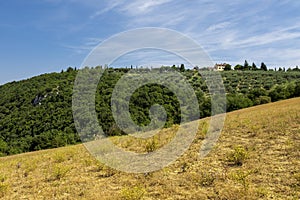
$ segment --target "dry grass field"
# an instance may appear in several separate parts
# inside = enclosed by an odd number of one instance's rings
[[[187,152],[176,161],[167,167],[155,172],[144,174],[131,174],[114,170],[96,161],[82,145],[61,148],[28,153],[0,158],[0,199],[119,199],[131,200],[140,199],[225,199],[300,199],[300,98],[296,98],[269,104],[263,105],[228,113],[226,119],[224,128],[218,142],[208,156],[202,159],[198,157],[199,150],[207,128],[208,119],[199,120],[201,126],[195,139]],[[126,136],[112,138],[113,142],[124,148],[140,152],[148,152],[153,151],[172,139],[172,134],[179,126],[175,126],[164,130],[158,135],[148,140],[136,139]]]

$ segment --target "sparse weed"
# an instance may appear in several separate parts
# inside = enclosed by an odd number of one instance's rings
[[[238,147],[235,147],[233,152],[229,153],[227,156],[227,160],[230,164],[231,165],[242,166],[245,161],[248,157],[248,153],[245,148],[241,146],[236,146]]]
[[[154,137],[153,139],[152,139],[146,143],[145,148],[146,152],[150,153],[151,152],[155,151],[158,147],[158,143]]]
[[[232,200],[249,199],[256,199],[254,198],[249,198],[248,194],[246,194],[246,192],[240,188],[238,187],[225,187],[227,186],[223,187],[218,190],[218,194],[217,198],[213,198],[216,199]]]
[[[85,160],[84,158],[82,162],[84,163],[84,166],[88,167],[92,165],[94,162],[91,158],[85,158]]]
[[[209,170],[210,171],[204,171],[201,173],[201,177],[199,183],[202,186],[209,187],[207,186],[212,186],[214,182],[216,179],[216,174],[213,172]]]
[[[6,183],[1,182],[0,185],[0,197],[4,197],[6,193],[7,193],[9,189],[9,185]]]
[[[256,137],[261,130],[261,127],[260,127],[256,125],[250,125],[250,133],[249,137]]]
[[[207,122],[208,121],[203,121],[199,124],[198,133],[198,138],[196,138],[200,140],[204,139],[208,131],[209,125]]]
[[[203,159],[198,159],[198,154],[201,143],[201,133],[205,133],[205,123],[206,119],[200,120],[197,138],[186,153],[167,167],[155,172],[137,174],[121,172],[103,165],[85,149],[83,145],[72,146],[61,149],[44,151],[15,156],[1,158],[0,167],[0,199],[28,199],[32,198],[41,199],[126,199],[227,199],[234,200],[245,199],[249,200],[262,199],[299,199],[300,175],[298,168],[299,160],[299,145],[298,138],[300,118],[296,120],[294,112],[300,113],[299,106],[300,98],[291,102],[282,102],[275,109],[272,105],[265,107],[229,113],[223,131],[216,149]],[[146,139],[141,138],[132,140],[132,144],[126,150],[138,153],[147,153],[145,147],[147,142],[157,142],[157,146],[151,149],[159,148],[174,137],[177,131],[173,128],[161,130],[160,136]],[[125,146],[129,136],[119,136],[126,139],[116,138],[116,143],[120,148]],[[238,124],[243,123],[245,118],[251,119],[251,123],[245,127]],[[282,135],[281,124],[276,125],[281,121],[286,122],[286,129]],[[273,141],[267,140],[271,135],[275,135]],[[118,163],[109,163],[109,166],[117,166]],[[104,150],[110,151],[105,145]],[[251,133],[258,133],[255,137]],[[40,183],[42,178],[45,182]],[[284,111],[284,115],[279,114]],[[100,193],[98,188],[102,188]]]
[[[106,166],[101,165],[103,166],[98,166],[100,167],[99,169],[100,173],[99,177],[104,178],[110,177],[116,174],[116,170],[110,167]]]
[[[59,163],[61,163],[65,161],[66,160],[66,156],[62,153],[56,153],[53,158],[54,160],[54,162]]]
[[[144,195],[146,194],[146,190],[143,188],[135,186],[135,187],[132,188],[128,187],[122,189],[121,192],[121,199],[124,200],[139,200],[143,199]]]
[[[256,195],[260,198],[266,198],[268,194],[268,190],[266,188],[262,187],[258,187],[256,190]]]
[[[6,181],[6,176],[4,175],[0,175],[0,197],[4,197],[7,192],[8,192],[9,188],[9,184],[4,182]]]
[[[105,169],[104,165],[102,163],[98,162],[95,164],[95,169],[93,169],[97,172],[99,172],[103,170],[104,169]]]
[[[238,171],[231,174],[231,179],[235,180],[236,181],[242,185],[245,191],[246,190],[247,190],[249,186],[248,176],[253,172],[251,171],[245,171],[247,172],[240,170],[238,170]]]
[[[24,167],[24,175],[23,173],[24,177],[26,177],[37,168],[37,166],[36,162],[32,161],[34,162],[29,162],[25,163],[23,169]]]
[[[185,162],[184,162],[181,167],[181,171],[182,173],[187,171],[188,169],[188,164]]]
[[[51,178],[49,179],[54,180],[60,180],[65,177],[70,170],[70,168],[66,166],[62,165],[58,165],[54,166],[51,176]]]
[[[6,176],[1,174],[0,177],[0,182],[2,183],[6,180]]]
[[[131,146],[132,146],[132,145],[134,141],[134,139],[130,138],[128,138],[128,139],[124,141],[123,146],[123,148],[127,148]]]

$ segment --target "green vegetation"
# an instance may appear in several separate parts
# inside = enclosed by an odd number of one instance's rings
[[[247,159],[248,155],[248,154],[244,147],[240,146],[238,146],[234,148],[234,151],[229,154],[228,153],[227,159],[231,165],[235,165],[239,166],[243,165],[244,161]]]
[[[74,144],[80,141],[78,136],[75,131],[75,128],[72,117],[71,102],[72,87],[77,71],[68,69],[68,72],[46,74],[18,82],[13,82],[0,86],[0,150],[2,155],[11,154],[63,146],[67,144]]]
[[[151,141],[147,142],[145,148],[148,153],[155,151],[158,147],[158,142],[154,137]]]
[[[194,141],[186,152],[168,166],[155,172],[135,174],[123,172],[110,168],[99,162],[88,152],[82,144],[59,148],[3,157],[0,158],[0,198],[4,200],[19,199],[65,199],[92,200],[96,199],[107,200],[142,199],[148,200],[165,199],[231,199],[235,200],[244,199],[250,200],[265,199],[299,199],[300,193],[300,163],[299,159],[300,137],[299,98],[291,99],[244,109],[228,113],[222,132],[213,150],[204,158],[199,158],[199,150],[203,142],[203,135],[211,118],[200,119],[198,122],[200,126]],[[111,141],[126,151],[144,153],[146,141],[127,135],[110,137]],[[179,125],[174,125],[169,128],[162,129],[160,133],[147,140],[159,137],[156,141],[159,149],[175,135]],[[233,165],[228,160],[231,156],[235,160],[242,160],[243,165]],[[244,161],[245,153],[248,157]]]
[[[71,169],[67,166],[65,166],[61,164],[59,165],[54,166],[54,169],[51,170],[53,170],[50,178],[48,179],[50,180],[54,180],[52,181],[59,180],[60,180],[65,177],[70,170]]]
[[[72,98],[74,81],[78,71],[70,67],[65,72],[46,74],[42,75],[26,80],[10,83],[0,86],[0,156],[15,154],[43,149],[53,148],[73,144],[80,143],[80,139],[76,132],[75,126],[73,121],[72,104]],[[269,71],[257,70],[245,62],[247,69],[232,71],[230,66],[226,66],[226,71],[221,72],[227,95],[227,102],[220,102],[222,105],[227,104],[227,112],[252,106],[300,96],[300,73],[298,68],[278,71]],[[165,127],[169,127],[180,122],[181,118],[185,119],[184,112],[190,108],[187,107],[180,109],[178,100],[172,91],[165,87],[158,84],[149,84],[140,88],[133,93],[130,99],[130,110],[133,121],[142,126],[147,126],[150,122],[149,111],[152,106],[156,104],[162,105],[166,111],[167,117]],[[99,83],[96,95],[96,111],[98,115],[98,120],[106,135],[111,136],[122,135],[125,133],[118,128],[112,115],[111,106],[111,96],[116,83],[129,69],[106,69]],[[183,64],[179,67],[163,67],[157,70],[163,73],[169,70],[178,70],[183,74],[194,89],[199,102],[200,112],[201,118],[207,117],[211,115],[211,98],[205,80],[199,75],[197,71],[185,69]],[[130,75],[133,79],[138,78],[140,74],[147,73],[150,69],[134,69]],[[156,145],[150,143],[146,149],[152,152]],[[96,73],[99,68],[95,68],[88,73]],[[186,100],[188,103],[189,99],[187,96]]]

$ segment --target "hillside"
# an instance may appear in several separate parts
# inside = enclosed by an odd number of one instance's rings
[[[81,142],[76,132],[72,112],[72,96],[74,81],[78,70],[69,67],[67,70],[60,73],[55,73],[45,74],[21,81],[10,83],[0,86],[0,156],[15,154],[64,146],[70,144],[77,144]],[[221,73],[227,94],[227,112],[252,106],[294,97],[300,96],[300,71],[283,72],[247,71],[227,71]],[[157,103],[164,106],[167,112],[167,118],[166,127],[179,123],[183,113],[178,107],[178,102],[174,94],[165,87],[158,85],[147,85],[137,90],[130,98],[130,110],[134,121],[140,125],[146,125],[150,123],[149,112],[150,107]],[[96,95],[96,109],[98,116],[99,123],[107,135],[111,136],[124,134],[125,133],[116,126],[111,110],[111,96],[115,85],[118,81],[130,69],[107,69],[101,79]],[[181,73],[185,76],[194,89],[199,102],[200,117],[205,117],[210,116],[211,108],[211,98],[208,94],[208,90],[205,81],[197,72],[190,70],[186,70]],[[147,73],[147,69],[138,69],[132,73],[138,77],[143,73]],[[171,69],[165,67],[158,70],[162,73]],[[97,68],[90,71],[95,72]]]
[[[0,194],[3,199],[234,199],[300,199],[300,193],[300,97],[267,104],[227,113],[225,126],[217,144],[207,157],[203,159],[198,158],[199,147],[207,129],[206,125],[209,118],[198,120],[202,126],[189,150],[175,162],[162,170],[147,174],[128,174],[111,169],[99,163],[92,158],[82,145],[78,145],[55,149],[33,152],[0,158]],[[117,136],[110,138],[116,143],[125,148],[141,151],[147,151],[147,141],[132,141],[133,139],[126,136]],[[172,132],[176,126],[163,130],[163,135],[172,136]],[[166,140],[157,140],[157,149]]]

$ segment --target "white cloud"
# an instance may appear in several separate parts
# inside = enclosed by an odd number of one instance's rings
[[[276,42],[284,40],[291,40],[295,39],[300,38],[300,31],[292,31],[297,27],[293,26],[292,27],[286,28],[282,30],[278,30],[265,33],[259,35],[251,36],[247,38],[243,39],[237,38],[232,38],[228,41],[224,43],[223,42],[223,47],[228,48],[238,48],[255,46],[262,45],[270,44]]]
[[[93,19],[105,13],[110,11],[123,4],[124,2],[121,0],[110,0],[105,6],[101,7],[101,9],[97,11],[89,17],[92,19]]]
[[[103,41],[103,39],[97,38],[88,38],[86,39],[85,39],[84,43],[80,45],[74,45],[64,44],[60,46],[63,46],[65,48],[70,49],[76,53],[79,54],[84,54],[86,55],[91,51],[98,45]]]
[[[141,15],[143,15],[151,11],[156,7],[160,6],[169,2],[171,2],[171,0],[150,0],[146,1],[142,0],[134,0],[130,2],[132,3],[125,4],[120,10],[126,12],[132,16]],[[164,12],[162,9],[161,12]]]
[[[214,24],[208,27],[206,31],[210,32],[219,31],[224,29],[230,25],[231,23],[227,21],[228,22],[217,23],[219,24]]]
[[[210,53],[212,57],[217,59],[238,60],[250,59],[257,60],[273,60],[281,63],[284,61],[280,57],[276,58],[271,58],[277,53],[268,55],[264,52],[268,52],[271,48],[274,53],[280,49],[285,53],[284,58],[288,59],[295,55],[298,49],[299,43],[291,41],[298,41],[300,37],[300,26],[298,22],[300,17],[297,13],[287,12],[294,7],[300,6],[300,4],[293,1],[286,0],[279,2],[268,0],[263,3],[257,0],[246,2],[237,0],[233,0],[229,2],[224,0],[216,1],[206,1],[152,0],[148,1],[138,0],[129,1],[119,0],[112,0],[103,2],[101,7],[98,6],[91,18],[93,21],[97,16],[110,13],[117,13],[122,17],[121,30],[143,27],[160,27],[171,28],[184,33],[197,41]],[[84,41],[83,49],[89,46]],[[96,1],[89,0],[92,2],[96,4]],[[295,56],[293,60],[298,60]],[[287,59],[285,63],[290,63]],[[286,46],[291,43],[291,46]]]
[[[123,14],[125,14],[131,16],[144,15],[148,13],[154,9],[156,7],[158,7],[169,2],[171,2],[171,0],[150,0],[146,1],[142,0],[134,0],[130,1],[118,0],[109,0],[111,1],[107,1],[105,5],[101,7],[101,9],[96,12],[92,15],[89,17],[92,19],[98,16],[110,11],[115,10]]]

